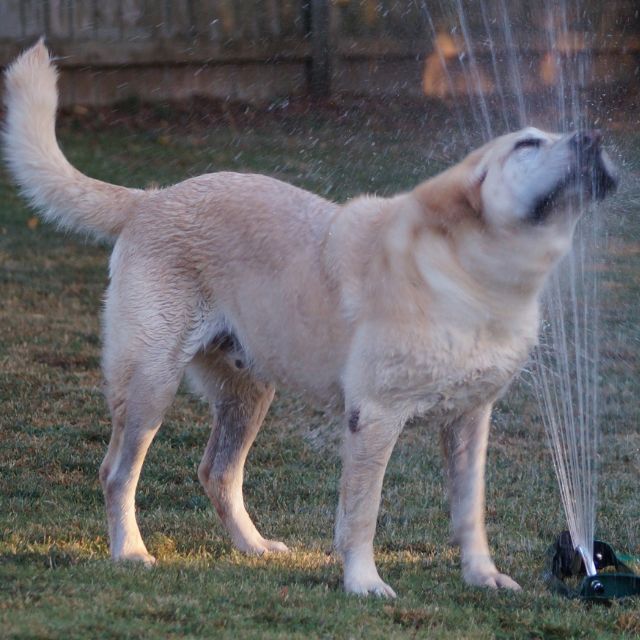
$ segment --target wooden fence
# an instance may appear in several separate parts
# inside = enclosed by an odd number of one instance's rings
[[[104,104],[135,95],[148,99],[182,98],[197,93],[240,100],[261,101],[310,91],[322,95],[332,91],[385,95],[430,95],[442,97],[468,87],[468,60],[477,65],[478,90],[495,91],[495,78],[513,71],[513,63],[504,52],[516,46],[520,54],[519,70],[527,86],[553,81],[559,57],[576,55],[587,49],[594,60],[594,77],[603,82],[639,80],[640,22],[636,0],[585,0],[567,3],[583,10],[571,13],[561,2],[547,0],[399,0],[0,0],[0,64],[6,64],[18,51],[44,33],[62,68],[62,102]],[[557,34],[553,47],[548,34]]]

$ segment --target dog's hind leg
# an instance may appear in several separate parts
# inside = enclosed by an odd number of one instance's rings
[[[146,289],[142,291],[135,285],[145,280],[140,276],[136,279],[138,264],[129,264],[127,274],[130,278],[124,287],[115,277],[110,285],[105,308],[103,366],[106,385],[106,395],[112,418],[112,434],[107,453],[100,468],[100,479],[105,497],[111,554],[114,560],[135,560],[150,564],[155,561],[145,547],[137,524],[135,510],[135,492],[146,453],[163,419],[165,412],[172,402],[183,374],[185,365],[190,356],[183,351],[189,316],[184,310],[188,308],[187,301],[174,298],[168,304],[166,295]]]
[[[108,397],[112,415],[112,434],[107,453],[100,469],[100,477],[105,497],[108,522],[111,554],[114,560],[133,560],[151,564],[156,561],[148,552],[142,539],[135,517],[135,491],[147,450],[159,428],[166,410],[172,402],[181,376],[176,371],[169,380],[164,370],[161,375],[155,375],[138,363],[126,382],[126,388],[108,389]]]
[[[274,386],[254,380],[248,371],[238,369],[218,353],[197,355],[188,371],[201,392],[209,399],[212,411],[212,432],[198,470],[198,476],[205,490],[237,548],[246,553],[258,554],[289,551],[282,542],[265,539],[257,530],[245,508],[243,493],[244,466],[248,452],[255,439],[274,396]]]

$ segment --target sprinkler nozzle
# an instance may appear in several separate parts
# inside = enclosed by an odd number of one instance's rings
[[[578,545],[575,550],[577,554],[579,554],[584,564],[586,574],[589,576],[594,576],[597,572],[595,563],[593,558],[590,552],[582,545]]]

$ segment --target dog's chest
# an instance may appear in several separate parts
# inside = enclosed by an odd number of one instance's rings
[[[427,394],[423,406],[418,405],[418,413],[443,414],[461,414],[474,409],[480,404],[492,401],[500,395],[525,361],[526,351],[522,352],[505,352],[501,354],[478,354],[478,357],[471,357],[454,369],[437,374],[427,380],[425,387]]]
[[[497,335],[485,329],[463,334],[445,329],[426,340],[416,339],[414,343],[405,345],[405,350],[401,357],[397,353],[382,365],[387,371],[380,371],[380,379],[386,379],[385,390],[392,402],[404,405],[407,412],[412,415],[442,416],[455,417],[496,399],[523,365],[535,340],[535,332],[519,332],[515,334]]]

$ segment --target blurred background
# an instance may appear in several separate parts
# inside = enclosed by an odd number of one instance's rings
[[[364,95],[376,100],[395,96],[407,99],[448,99],[471,89],[489,96],[501,94],[500,78],[514,74],[512,49],[518,47],[517,71],[526,94],[555,85],[565,57],[590,56],[590,86],[615,101],[638,91],[640,75],[640,21],[638,0],[583,0],[579,2],[529,2],[525,0],[432,1],[414,0],[5,0],[0,3],[0,64],[6,64],[22,48],[44,33],[62,68],[62,104],[103,105],[134,97],[144,100],[175,100],[197,95],[256,103],[309,94],[316,96]],[[469,62],[475,67],[473,83],[469,83]],[[473,37],[472,51],[465,40],[465,31]]]

